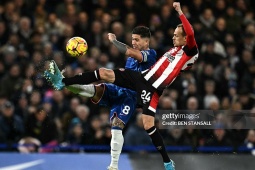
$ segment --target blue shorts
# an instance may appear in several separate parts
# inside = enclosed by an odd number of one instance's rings
[[[104,93],[100,101],[99,100],[99,105],[107,106],[111,108],[110,113],[110,122],[116,115],[126,126],[126,124],[129,120],[134,112],[135,112],[137,100],[137,94],[135,91],[125,88],[120,87],[113,84],[104,83],[102,84],[105,88]]]

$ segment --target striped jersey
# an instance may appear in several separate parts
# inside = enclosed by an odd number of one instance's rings
[[[142,72],[142,74],[145,80],[151,83],[153,87],[159,90],[163,90],[173,82],[179,74],[180,72],[189,68],[194,64],[198,57],[198,48],[194,37],[194,33],[192,28],[189,22],[183,14],[180,16],[181,22],[182,20],[183,27],[187,36],[186,41],[187,42],[185,46],[173,47],[162,56],[151,68],[146,70]]]

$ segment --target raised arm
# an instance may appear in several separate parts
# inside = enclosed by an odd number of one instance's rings
[[[109,39],[119,51],[127,56],[131,57],[139,61],[140,62],[144,61],[143,60],[143,56],[141,52],[142,51],[140,51],[136,49],[134,49],[123,43],[118,41],[119,40],[117,40],[115,35],[111,33],[108,33],[108,37]]]
[[[196,47],[196,43],[194,35],[194,31],[191,25],[184,14],[183,13],[181,9],[180,3],[179,2],[175,2],[174,1],[173,6],[178,13],[179,15],[179,17],[183,25],[183,27],[187,37],[187,40],[186,38],[188,48],[190,48],[190,49],[194,47],[195,45]]]

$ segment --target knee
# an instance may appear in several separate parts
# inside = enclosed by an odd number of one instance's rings
[[[112,83],[113,81],[114,83],[115,78],[113,70],[104,68],[100,68],[99,71],[100,76],[101,80],[104,80]]]
[[[99,68],[99,73],[101,78],[106,77],[108,73],[107,69],[105,68]]]
[[[147,130],[154,126],[155,125],[154,122],[154,118],[150,118],[149,116],[149,118],[145,117],[143,117],[143,126],[145,130]]]

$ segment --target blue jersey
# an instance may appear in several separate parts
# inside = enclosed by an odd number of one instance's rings
[[[128,57],[127,61],[126,62],[125,69],[129,69],[140,72],[145,70],[151,67],[156,61],[156,51],[152,49],[147,50],[141,51],[143,57],[141,62],[140,62],[135,59],[131,57]]]
[[[101,105],[111,107],[110,116],[111,121],[113,119],[112,118],[116,116],[123,121],[124,124],[126,124],[135,110],[137,101],[137,94],[135,91],[125,88],[114,85],[114,84],[105,83],[101,85],[105,86],[104,87],[104,93],[99,103]],[[150,50],[145,50],[141,51],[143,57],[141,62],[140,62],[135,59],[129,56],[126,62],[125,69],[129,69],[140,72],[149,68],[155,63],[157,58],[156,53],[156,51],[152,49],[148,49]]]

